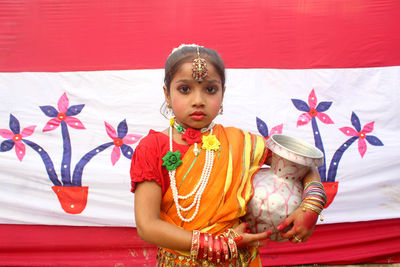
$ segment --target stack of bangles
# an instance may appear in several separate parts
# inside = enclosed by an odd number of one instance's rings
[[[220,236],[213,236],[207,233],[200,233],[200,231],[196,230],[193,231],[192,241],[190,255],[192,262],[201,261],[206,261],[216,263],[216,264],[228,262],[237,258],[238,258],[238,251],[236,243],[236,240],[241,237],[233,229],[229,229]]]
[[[327,200],[323,184],[320,182],[311,182],[305,185],[302,197],[302,201],[301,206],[304,212],[307,209],[316,212],[319,216],[327,202]],[[320,220],[323,221],[323,219],[321,216]]]

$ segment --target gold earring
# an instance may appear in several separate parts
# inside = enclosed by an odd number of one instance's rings
[[[223,105],[222,103],[219,111],[219,115],[223,115]]]
[[[171,104],[169,103],[167,103],[167,108],[171,109]]]

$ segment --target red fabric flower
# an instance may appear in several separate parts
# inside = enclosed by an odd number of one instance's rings
[[[192,145],[192,144],[201,142],[201,132],[200,130],[196,130],[192,128],[188,128],[184,133],[182,136],[182,140],[186,141],[188,145]]]

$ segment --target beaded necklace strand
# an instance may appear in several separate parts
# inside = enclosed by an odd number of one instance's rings
[[[199,181],[193,190],[188,194],[184,196],[179,195],[178,190],[176,184],[176,179],[175,177],[176,169],[169,171],[170,184],[173,196],[173,199],[176,206],[178,216],[181,220],[185,222],[189,222],[193,220],[198,213],[202,195],[207,184],[213,167],[214,150],[208,149],[206,151],[205,162],[201,176]],[[186,207],[182,207],[179,203],[179,199],[187,199],[195,194],[193,201],[190,205]],[[172,124],[170,124],[169,131],[169,139],[170,151],[173,152]],[[208,127],[201,129],[201,133],[206,133],[204,132],[210,131],[210,135],[212,135],[214,124],[215,123],[211,123]],[[191,217],[187,219],[183,217],[181,212],[185,212],[189,211],[194,208],[195,206],[195,210]],[[174,121],[173,126],[176,128],[182,127],[180,132],[183,132],[187,129],[185,129]],[[195,149],[197,150],[197,143],[195,143]],[[197,152],[195,150],[196,156]]]

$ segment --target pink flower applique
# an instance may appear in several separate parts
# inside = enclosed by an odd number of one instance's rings
[[[127,145],[136,143],[141,137],[141,135],[135,134],[127,134],[128,129],[127,125],[126,120],[120,122],[116,131],[113,126],[106,122],[105,123],[106,131],[109,137],[113,140],[114,146],[111,155],[111,161],[113,166],[120,159],[121,151],[126,158],[131,159],[133,154],[133,149]]]
[[[10,120],[9,124],[11,131],[7,129],[0,129],[0,136],[7,139],[1,143],[0,148],[0,152],[5,152],[11,150],[14,146],[17,157],[21,162],[25,155],[25,149],[26,151],[25,145],[23,142],[23,138],[27,137],[33,134],[34,130],[36,126],[30,126],[23,128],[20,132],[20,124],[18,120],[10,113]]]
[[[353,112],[352,111],[351,121],[354,128],[350,127],[344,127],[340,128],[340,131],[344,133],[347,136],[356,137],[358,140],[358,150],[362,158],[366,152],[367,148],[367,142],[372,145],[377,146],[383,146],[383,144],[380,140],[380,139],[375,136],[369,134],[373,131],[374,127],[374,122],[367,123],[363,128],[361,128],[361,124],[359,119],[357,115]]]
[[[270,132],[269,132],[267,124],[261,119],[257,117],[256,118],[257,128],[259,132],[263,137],[267,139],[274,134],[282,134],[283,128],[283,124],[280,124],[275,126],[271,128]]]
[[[58,110],[52,106],[40,106],[40,108],[45,114],[47,116],[53,118],[48,121],[43,129],[43,132],[51,131],[57,128],[63,120],[68,126],[77,129],[86,129],[82,123],[79,119],[72,117],[78,115],[82,110],[85,104],[69,106],[69,100],[65,92],[58,101]]]
[[[308,100],[308,104],[302,100],[298,99],[292,99],[293,103],[298,110],[305,112],[300,115],[297,122],[297,126],[301,126],[309,123],[313,117],[317,118],[322,122],[326,124],[332,124],[334,123],[330,117],[324,112],[331,106],[332,102],[326,101],[320,102],[317,106],[317,97],[313,88],[309,95]]]

